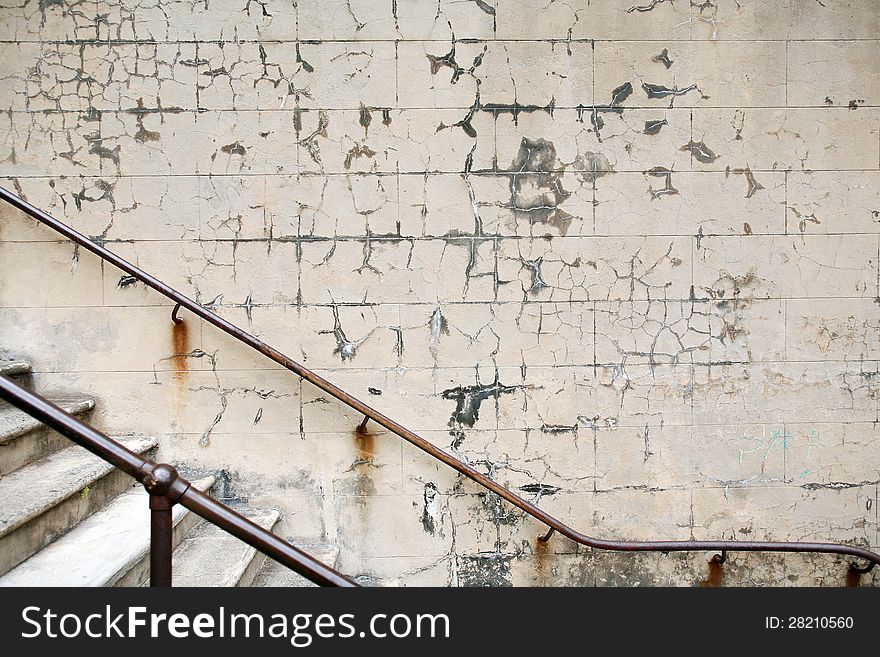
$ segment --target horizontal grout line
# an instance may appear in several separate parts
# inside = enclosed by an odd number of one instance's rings
[[[596,300],[566,301],[533,299],[473,301],[467,300],[395,302],[336,302],[332,303],[322,302],[297,304],[293,303],[252,303],[250,307],[254,310],[268,310],[287,309],[294,310],[312,308],[371,308],[418,307],[435,308],[439,305],[446,307],[484,305],[488,306],[511,305],[559,305],[620,304],[672,303],[697,304],[728,304],[742,302],[754,303],[792,301],[796,302],[833,301],[863,302],[869,304],[878,303],[873,296],[854,297],[850,296],[776,297],[755,297],[739,296],[734,299],[684,298],[664,298],[645,300]],[[87,306],[68,306],[54,305],[26,306],[8,305],[0,306],[0,310],[60,310],[81,309],[88,312],[103,308],[124,309],[128,311],[140,309],[168,309],[173,307],[174,302],[170,300],[166,303],[156,304],[106,304]],[[220,303],[211,305],[211,309],[230,310],[244,308],[243,304],[229,304]]]
[[[768,424],[772,425],[789,424],[794,425],[801,424],[835,426],[865,425],[864,424],[874,425],[877,421],[846,421],[838,422],[830,421],[758,422],[754,424]],[[673,427],[678,429],[683,428],[699,427],[738,428],[744,425],[749,426],[751,421],[744,422],[688,425],[648,424],[649,428],[658,428]],[[516,429],[502,428],[498,429],[467,428],[468,435],[492,434],[502,432],[532,433],[536,432],[541,433],[539,428]],[[600,426],[591,428],[581,427],[578,431],[589,432],[613,432],[620,428],[637,429],[644,429],[645,423],[633,425],[617,425],[613,427]],[[204,433],[195,431],[183,432],[165,431],[154,434],[162,437],[181,436],[191,436],[200,438]],[[317,429],[305,433],[309,435],[350,435],[342,429],[335,431],[324,431]],[[278,436],[299,435],[298,429],[289,432],[285,431],[266,432],[261,435],[274,435]],[[438,434],[449,435],[449,428],[439,429],[421,430],[427,434]],[[374,425],[374,430],[383,435],[393,435],[389,430]],[[220,435],[239,435],[239,432],[220,432]],[[404,446],[410,445],[404,441]],[[418,447],[412,446],[417,451]],[[139,435],[135,431],[133,435]],[[572,433],[562,435],[574,435]]]
[[[414,38],[329,39],[318,37],[300,37],[292,39],[267,38],[255,39],[180,39],[168,40],[146,39],[22,39],[10,40],[0,39],[0,44],[75,45],[103,46],[158,45],[242,44],[299,44],[303,45],[340,44],[397,43],[433,43],[449,45],[452,39]],[[702,43],[706,44],[721,43],[847,43],[875,43],[880,39],[872,37],[753,38],[730,39],[722,38],[711,39],[681,38],[676,37],[649,39],[581,37],[572,39],[566,35],[542,38],[486,37],[459,37],[455,39],[455,44],[510,43],[587,44],[597,43],[608,44]]]
[[[322,172],[306,170],[295,173],[279,173],[275,172],[257,173],[171,173],[149,174],[112,174],[106,175],[78,173],[49,175],[43,174],[18,174],[0,173],[0,180],[55,180],[62,179],[81,180],[85,179],[108,180],[182,178],[206,179],[219,178],[247,179],[254,178],[277,178],[286,179],[300,177],[312,178],[347,177],[380,177],[403,176],[419,177],[430,176],[454,176],[461,177],[466,174],[461,170],[451,171],[434,170],[392,171],[344,171]],[[530,175],[540,173],[576,173],[629,174],[646,175],[646,171],[642,169],[579,169],[575,168],[545,169],[540,172],[512,172],[501,169],[477,169],[470,170],[467,175],[478,177],[508,177],[512,175]],[[842,168],[828,169],[816,168],[802,169],[758,168],[750,167],[751,172],[779,175],[791,174],[808,175],[815,173],[866,173],[870,174],[880,172],[880,165],[876,168]],[[732,175],[724,169],[680,169],[672,171],[673,174],[685,174]]]
[[[109,238],[102,240],[103,245],[170,244],[268,244],[350,242],[392,243],[407,242],[437,242],[454,243],[472,241],[480,242],[497,241],[527,241],[531,243],[568,242],[575,240],[591,241],[596,240],[681,240],[686,239],[710,242],[725,239],[784,238],[815,240],[836,237],[880,237],[880,232],[781,233],[754,233],[749,235],[734,233],[696,235],[692,233],[654,234],[616,234],[516,235],[494,234],[470,235],[427,235],[419,236],[382,234],[378,235],[287,236],[261,237],[199,237],[191,239],[165,239],[161,238],[137,239]],[[72,244],[69,240],[46,239],[0,239],[0,244]]]
[[[114,108],[56,109],[9,109],[4,111],[4,115],[82,115],[91,111],[109,114],[169,114],[223,114],[231,112],[241,113],[294,114],[298,111],[305,113],[311,112],[360,113],[360,107],[300,107],[287,108],[221,107],[207,108],[141,109],[134,107],[127,109]],[[766,111],[779,110],[810,111],[814,110],[856,112],[863,109],[872,110],[880,106],[872,104],[860,104],[856,110],[844,105],[766,105],[762,106],[740,105],[710,105],[706,104],[674,107],[659,105],[622,105],[617,107],[623,115],[626,111],[653,112],[684,112],[718,110],[757,110]],[[607,105],[605,99],[583,103],[581,107],[574,105],[554,105],[551,112],[547,107],[549,101],[532,104],[523,104],[500,108],[483,108],[482,113],[503,116],[515,112],[519,114],[570,112],[584,114],[584,121],[577,121],[586,125],[588,121],[587,116],[594,104],[600,107]],[[471,105],[464,106],[432,106],[428,107],[372,106],[368,108],[372,111],[388,110],[394,112],[457,112],[466,113],[473,109]],[[492,102],[483,100],[485,105]]]
[[[408,170],[366,171],[361,172],[340,170],[322,171],[308,169],[297,172],[280,173],[260,172],[247,174],[235,173],[200,173],[194,172],[153,174],[139,173],[123,175],[112,173],[106,175],[75,173],[60,173],[49,176],[42,174],[24,174],[0,173],[0,180],[40,180],[44,179],[65,180],[97,179],[104,180],[199,178],[212,179],[293,178],[357,177],[424,176],[465,176],[464,172],[459,169],[419,171]],[[810,175],[814,173],[857,173],[874,174],[880,172],[880,161],[878,166],[871,168],[806,169],[760,168],[749,166],[750,171],[754,174],[771,175],[786,174]],[[510,177],[515,175],[506,170],[477,169],[466,174],[478,177]],[[725,169],[721,168],[705,169],[677,169],[672,171],[672,175],[685,174],[726,174]],[[560,174],[570,174],[589,173],[582,169],[548,169],[541,172],[524,172],[515,174],[524,178],[530,175],[541,173]],[[627,174],[646,174],[645,169],[624,169],[602,172],[609,175],[620,173]],[[659,160],[661,167],[670,161],[659,157],[652,162],[646,162],[644,167],[654,167]],[[739,168],[732,164],[726,168]],[[597,183],[595,187],[600,188],[603,183]],[[743,194],[743,201],[748,202]]]
[[[504,305],[530,305],[551,304],[555,305],[614,304],[680,303],[711,304],[752,303],[794,301],[802,302],[817,301],[850,301],[877,304],[874,295],[859,297],[842,296],[782,297],[758,297],[738,296],[734,298],[709,299],[671,298],[602,300],[539,300],[531,299],[456,301],[448,300],[401,302],[397,301],[364,303],[360,302],[339,302],[331,303],[321,302],[297,304],[293,303],[253,303],[251,307],[258,310],[273,309],[292,309],[347,307],[355,308],[408,307],[418,306],[433,307],[441,306]],[[122,304],[80,305],[72,306],[43,305],[35,306],[5,305],[0,310],[65,310],[76,309],[91,310],[105,308],[144,309],[151,308],[172,308],[175,302],[169,301],[167,303],[130,305]],[[223,310],[242,309],[244,304],[229,304],[217,303],[209,308]]]
[[[384,374],[412,372],[461,371],[472,374],[475,366],[484,365],[489,369],[501,372],[507,370],[521,372],[522,362],[507,365],[490,363],[491,357],[487,356],[469,365],[438,365],[428,363],[424,365],[393,365],[354,367],[339,367],[315,365],[307,365],[312,372],[330,374],[374,372]],[[777,365],[813,365],[819,367],[831,365],[868,365],[880,362],[880,356],[872,358],[841,360],[774,360],[698,362],[630,362],[629,366],[635,368],[673,368],[680,369],[693,368],[708,369],[726,367]],[[569,372],[619,368],[622,364],[618,361],[577,364],[558,363],[536,364],[526,364],[527,370],[545,370]],[[31,374],[138,374],[150,376],[157,374],[177,374],[177,369],[167,369],[89,370],[49,370],[33,369]],[[275,367],[210,367],[187,369],[189,374],[268,372],[287,372],[296,380],[296,374],[279,365]],[[309,359],[296,362],[309,364]],[[439,394],[432,391],[430,395]]]

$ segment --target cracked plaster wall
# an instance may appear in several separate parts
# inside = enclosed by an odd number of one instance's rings
[[[880,258],[880,8],[875,0],[706,0],[397,0],[61,1],[1,0],[0,13],[0,177],[15,191],[585,532],[620,538],[715,538],[843,541],[879,548]],[[341,570],[373,582],[393,584],[700,584],[708,555],[593,554],[560,538],[538,547],[541,527],[374,426],[365,438],[353,433],[360,417],[191,316],[174,331],[167,301],[4,206],[0,211],[0,349],[31,357],[47,391],[86,391],[102,401],[94,421],[107,432],[158,434],[164,458],[229,471],[232,494],[283,510],[282,534],[301,542],[337,544]],[[723,572],[726,584],[844,584],[845,562],[831,557],[734,554]]]

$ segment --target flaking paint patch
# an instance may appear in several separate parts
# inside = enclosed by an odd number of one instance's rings
[[[498,554],[480,554],[478,555],[460,556],[456,557],[458,570],[459,584],[464,587],[512,587],[511,570],[511,564],[514,558],[512,555]]]

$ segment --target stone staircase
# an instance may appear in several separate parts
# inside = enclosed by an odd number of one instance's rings
[[[149,582],[149,537],[150,515],[147,492],[131,478],[9,404],[0,401],[0,586],[141,586]],[[311,586],[307,581],[177,504],[173,514],[174,586]],[[32,387],[31,367],[27,361],[0,359],[0,374],[13,378],[26,387]],[[52,398],[62,409],[87,421],[96,401],[86,397]],[[237,503],[236,510],[269,531],[280,519],[279,511],[252,509]],[[159,444],[155,438],[132,436],[114,438],[133,451],[147,457],[153,456]],[[318,546],[317,552],[304,548],[329,565],[335,566],[337,551],[327,546]],[[216,476],[189,477],[200,491],[215,493]]]

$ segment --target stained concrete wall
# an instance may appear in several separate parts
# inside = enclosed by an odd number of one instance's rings
[[[7,186],[570,523],[593,535],[623,538],[834,540],[878,548],[880,150],[880,8],[875,0],[841,2],[732,0],[384,0],[47,2],[3,0],[0,24],[0,172]],[[369,581],[393,584],[695,584],[707,577],[707,556],[593,554],[559,537],[542,548],[534,541],[542,528],[385,432],[356,437],[359,416],[191,316],[175,330],[166,300],[6,207],[0,223],[0,349],[32,357],[45,391],[87,391],[99,399],[96,423],[108,432],[157,434],[165,458],[229,472],[229,492],[284,511],[280,532],[299,541],[339,545],[341,569]],[[726,583],[844,584],[845,562],[836,558],[734,554],[722,574]]]

